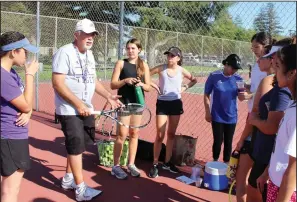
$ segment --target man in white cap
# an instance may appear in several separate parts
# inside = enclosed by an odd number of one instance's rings
[[[111,104],[112,108],[119,107],[121,104],[117,96],[110,94],[97,79],[96,74],[94,57],[91,49],[94,39],[98,32],[95,28],[94,23],[88,19],[79,20],[76,26],[74,36],[74,42],[61,47],[54,55],[52,69],[52,82],[55,93],[55,101],[56,113],[61,124],[65,139],[65,144],[67,152],[67,164],[66,173],[62,180],[61,187],[66,190],[75,189],[75,196],[77,201],[89,201],[102,193],[102,191],[91,188],[86,185],[83,178],[82,159],[82,154],[85,150],[87,144],[93,144],[95,135],[95,122],[94,117],[91,113],[92,106],[91,101],[95,92],[104,97]]]

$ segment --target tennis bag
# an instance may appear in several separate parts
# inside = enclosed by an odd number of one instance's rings
[[[154,143],[152,142],[147,141],[139,139],[138,141],[138,145],[136,157],[137,158],[141,160],[144,160],[152,162],[154,157],[153,151]],[[164,162],[165,160],[166,151],[166,147],[164,143],[162,143],[162,146],[159,158],[159,162],[160,161]]]
[[[101,140],[97,142],[98,153],[99,159],[99,164],[104,166],[107,167],[112,167],[114,164],[113,154],[114,148],[114,140]],[[128,161],[128,159],[129,143],[127,139],[124,143],[121,157],[120,158],[120,165],[122,166],[126,166]]]
[[[181,135],[176,135],[174,141],[172,156],[172,162],[176,165],[182,165],[193,166],[194,164],[196,151],[197,137],[189,136],[179,134]]]

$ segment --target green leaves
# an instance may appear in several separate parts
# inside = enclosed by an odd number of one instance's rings
[[[264,31],[269,33],[273,36],[275,37],[281,33],[283,28],[282,27],[279,22],[279,20],[277,16],[275,8],[273,3],[267,3],[267,5],[261,8],[260,12],[259,12],[254,21],[254,26],[256,31]]]

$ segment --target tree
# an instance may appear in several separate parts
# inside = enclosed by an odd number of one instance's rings
[[[186,2],[150,1],[142,2],[140,1],[134,2],[126,1],[125,6],[124,25],[149,28],[158,30],[148,30],[146,33],[137,31],[138,29],[125,27],[125,39],[135,37],[147,40],[147,45],[146,49],[148,62],[150,66],[154,63],[157,52],[161,53],[171,45],[182,45],[176,44],[178,35],[176,32],[187,33],[197,35],[209,35],[223,38],[236,39],[244,38],[242,29],[238,31],[239,26],[232,22],[227,9],[234,3],[222,2]],[[119,2],[63,2],[51,1],[53,2],[40,2],[40,15],[77,19],[81,19],[86,17],[96,22],[95,26],[99,28],[101,32],[105,33],[105,28],[98,22],[107,22],[115,25],[108,25],[108,40],[107,49],[115,47],[118,40],[118,29],[116,28],[119,21]],[[75,26],[75,21],[62,20],[58,20],[58,46],[67,41],[69,41],[72,30],[68,28]],[[98,42],[93,49],[100,51],[104,56],[105,44],[105,36],[97,37]],[[25,7],[27,13],[36,13],[36,2],[22,2]],[[192,50],[193,43],[183,39],[183,48],[187,50]],[[49,44],[52,39],[51,37],[42,38],[42,42]],[[50,23],[45,23],[40,27],[44,30],[48,30]],[[197,54],[200,51],[196,50]],[[32,6],[26,6],[35,4]],[[47,33],[50,33],[50,29]]]
[[[25,35],[33,44],[36,43],[36,29],[34,29],[36,20],[35,22],[34,20],[33,22],[34,16],[26,15],[17,15],[13,13],[1,13],[1,32],[14,31],[18,31]],[[35,8],[36,10],[36,2],[35,4],[31,2],[1,2],[1,11],[14,12],[26,13],[29,9],[29,8],[33,9]]]
[[[280,25],[279,20],[277,16],[276,12],[274,8],[274,4],[272,3],[268,3],[267,6],[267,12],[266,10],[267,16],[267,32],[271,34],[273,36],[279,35],[282,31],[283,28]]]
[[[242,27],[243,24],[242,21],[241,17],[238,15],[237,15],[234,21],[234,24],[238,26],[238,27]]]
[[[254,27],[257,32],[259,32],[266,31],[267,29],[266,25],[267,17],[265,12],[266,12],[264,7],[263,6],[260,10],[260,11],[257,15],[254,20]]]
[[[254,20],[254,25],[255,29],[257,32],[264,31],[268,33],[272,36],[276,36],[280,34],[282,32],[282,28],[280,25],[273,3],[268,3],[266,6],[261,8],[260,11]]]
[[[213,21],[217,20],[221,13],[222,12],[227,12],[227,8],[232,4],[221,2],[179,2],[132,2],[126,5],[128,12],[132,13],[139,16],[139,20],[138,22],[139,26],[148,28],[178,32],[198,34],[208,34],[212,26]],[[161,54],[168,47],[171,41],[171,45],[176,45],[177,34],[153,30],[149,30],[147,35],[148,37],[147,58],[149,66],[154,65],[156,49]]]

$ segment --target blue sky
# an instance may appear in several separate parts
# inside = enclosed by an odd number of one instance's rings
[[[259,12],[261,8],[261,7],[266,6],[268,2],[239,2],[229,8],[229,12],[234,20],[238,15],[240,17],[243,23],[243,26],[247,28],[251,28],[253,25],[253,21],[256,16]],[[282,34],[287,35],[289,34],[289,30],[293,30],[296,31],[296,2],[273,2],[280,24],[284,29]]]

